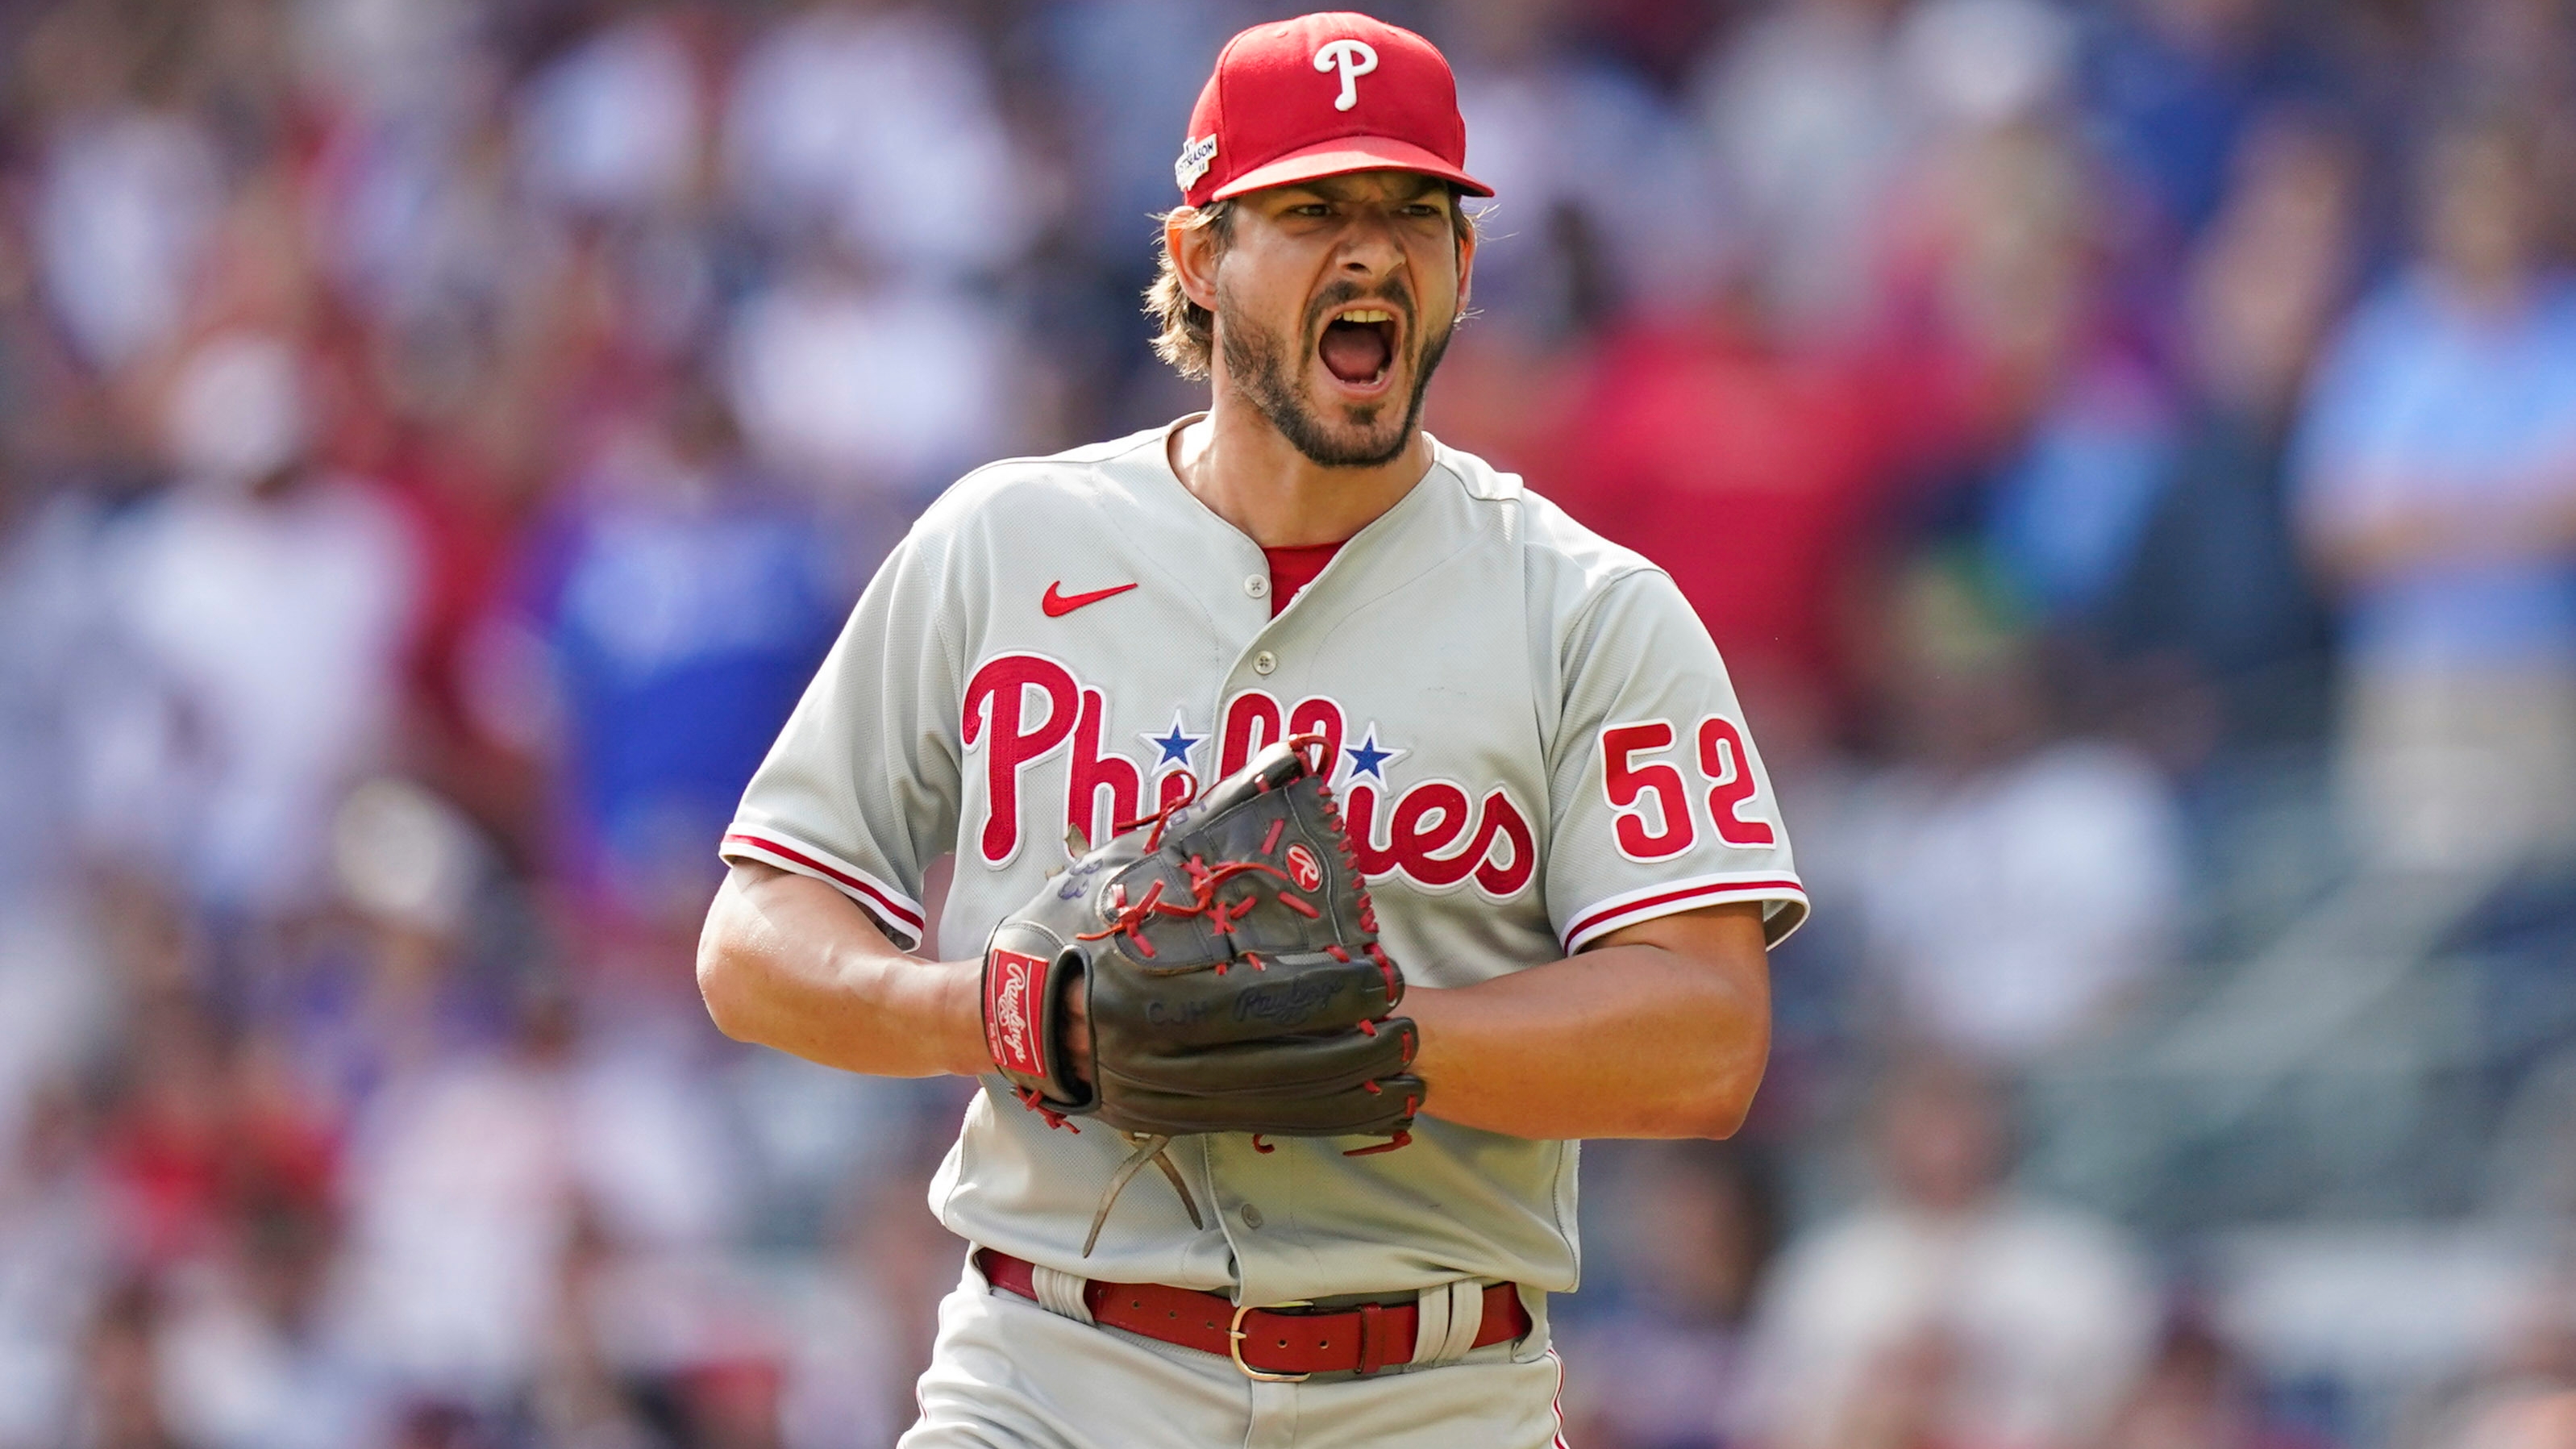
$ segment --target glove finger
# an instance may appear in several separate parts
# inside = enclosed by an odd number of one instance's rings
[[[1354,1028],[1332,1034],[1276,1038],[1174,1054],[1122,1060],[1115,1064],[1117,1079],[1143,1088],[1199,1096],[1257,1096],[1280,1097],[1329,1094],[1404,1072],[1419,1045],[1413,1022],[1400,1018],[1377,1024],[1374,1035]]]
[[[1408,1124],[1423,1102],[1425,1090],[1419,1078],[1402,1075],[1384,1080],[1375,1094],[1359,1088],[1323,1095],[1281,1099],[1194,1096],[1146,1091],[1104,1100],[1100,1119],[1124,1131],[1178,1135],[1214,1132],[1249,1132],[1280,1136],[1326,1137],[1352,1135],[1387,1135]]]
[[[1159,858],[1147,860],[1126,884],[1129,899],[1141,899],[1151,877],[1160,879],[1165,900],[1187,899],[1204,869],[1212,869],[1223,877],[1215,886],[1215,899],[1225,910],[1225,933],[1237,947],[1266,952],[1316,949],[1326,943],[1361,941],[1375,929],[1362,880],[1328,789],[1295,751],[1275,745],[1242,770],[1211,787],[1199,801],[1169,818]],[[1196,923],[1165,920],[1157,923],[1177,940],[1179,954],[1202,953],[1210,942]]]

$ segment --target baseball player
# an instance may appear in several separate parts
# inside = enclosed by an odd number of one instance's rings
[[[930,1191],[933,1209],[970,1246],[904,1446],[1544,1445],[1559,1441],[1545,1297],[1577,1285],[1577,1138],[1726,1136],[1741,1122],[1762,1073],[1769,1035],[1766,953],[1807,911],[1780,814],[1716,649],[1669,579],[1498,471],[1418,430],[1422,393],[1465,307],[1476,240],[1453,75],[1428,41],[1365,16],[1332,12],[1248,29],[1226,45],[1192,115],[1152,304],[1164,357],[1212,384],[1208,411],[1119,440],[978,469],[935,502],[881,569],[743,799],[698,960],[708,1008],[727,1034],[868,1074],[972,1074],[984,1085]],[[925,960],[924,871],[943,853],[957,861],[935,939],[981,956]]]

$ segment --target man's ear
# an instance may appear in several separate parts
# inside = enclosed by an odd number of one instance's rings
[[[1165,243],[1182,291],[1190,302],[1211,312],[1215,309],[1215,272],[1220,252],[1214,226],[1207,224],[1185,225],[1177,219],[1166,221]]]

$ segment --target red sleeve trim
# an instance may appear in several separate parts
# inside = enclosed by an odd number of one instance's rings
[[[920,941],[925,920],[920,906],[852,867],[824,860],[808,852],[761,835],[735,829],[724,836],[720,854],[728,858],[738,855],[762,859],[772,864],[822,879],[842,889],[888,924]]]
[[[1758,899],[1780,902],[1781,908],[1765,913],[1766,945],[1776,945],[1804,923],[1809,905],[1801,882],[1789,876],[1767,877],[1725,876],[1678,882],[1610,898],[1575,916],[1563,933],[1564,947],[1570,955],[1605,933],[1645,920],[1733,900]]]

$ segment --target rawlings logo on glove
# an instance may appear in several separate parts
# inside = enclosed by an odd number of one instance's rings
[[[1412,1021],[1390,1015],[1403,996],[1403,976],[1376,941],[1376,922],[1331,794],[1307,755],[1323,741],[1305,735],[1271,747],[1202,795],[1134,825],[1051,880],[1036,900],[997,925],[985,952],[983,1005],[988,1049],[1023,1103],[1056,1126],[1092,1116],[1126,1135],[1136,1150],[1112,1177],[1083,1249],[1087,1256],[1117,1195],[1148,1161],[1162,1168],[1195,1224],[1204,1225],[1193,1197],[1164,1149],[1173,1135],[1230,1131],[1264,1135],[1385,1137],[1353,1155],[1402,1147],[1425,1090],[1408,1069],[1418,1043]],[[1089,1083],[1070,1074],[1070,998],[1081,992],[1093,1066]]]
[[[989,954],[985,975],[985,1022],[988,1046],[995,1062],[1007,1072],[1042,1079],[1048,1071],[1036,1005],[1043,992],[1048,970],[1048,961],[1008,950]]]

